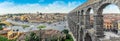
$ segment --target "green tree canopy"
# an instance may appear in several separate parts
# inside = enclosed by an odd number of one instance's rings
[[[61,32],[64,32],[66,35],[66,39],[62,38],[62,41],[74,41],[72,37],[69,33],[69,30],[67,29],[65,29]]]
[[[45,25],[41,25],[36,28],[42,29],[40,28],[46,28],[46,26]]]
[[[9,40],[8,38],[1,36],[0,37],[0,41],[16,41],[16,39],[12,40]]]
[[[68,34],[70,32],[66,29],[65,29],[61,32],[65,32],[63,33]]]
[[[25,28],[29,27],[29,25],[22,25],[23,28]]]
[[[32,33],[31,31],[30,36],[26,36],[26,37],[25,41],[40,41],[40,39],[33,31]]]

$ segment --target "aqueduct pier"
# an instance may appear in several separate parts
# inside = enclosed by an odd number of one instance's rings
[[[69,12],[68,17],[68,23],[70,30],[73,34],[73,35],[76,39],[76,41],[120,41],[120,39],[119,37],[117,38],[112,37],[114,38],[111,37],[111,39],[105,39],[106,36],[104,31],[103,28],[103,14],[102,13],[104,8],[109,5],[111,4],[115,4],[116,5],[120,8],[120,0],[90,0],[85,3],[81,5]],[[94,21],[92,25],[93,25],[91,28],[90,23],[90,10],[93,9],[93,14],[94,12],[93,17],[94,15]]]

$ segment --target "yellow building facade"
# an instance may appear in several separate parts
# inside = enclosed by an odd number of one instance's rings
[[[111,20],[105,19],[104,20],[104,27],[105,29],[109,29],[113,28],[113,24]]]
[[[118,30],[120,30],[120,21],[118,21]]]
[[[27,20],[25,19],[29,20],[29,17],[25,15],[22,15],[20,19],[22,21]]]

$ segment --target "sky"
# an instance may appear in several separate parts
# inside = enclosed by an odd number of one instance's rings
[[[87,0],[0,0],[0,16],[2,14],[6,14],[11,13],[9,14],[18,13],[34,13],[38,12],[45,13],[68,13],[69,12],[78,6],[85,3]],[[109,7],[104,10],[106,10],[105,13],[108,13],[110,11],[110,12],[119,12],[119,9],[117,8],[116,7],[118,6],[110,5],[112,6],[107,6]],[[114,11],[113,10],[114,9],[116,9]],[[111,10],[108,9],[113,9]],[[112,8],[114,7],[115,7],[115,8]]]
[[[107,6],[103,9],[103,14],[107,14],[116,13],[116,14],[120,13],[119,7],[118,6],[114,4],[111,4]],[[90,13],[93,13],[93,10],[91,10]]]

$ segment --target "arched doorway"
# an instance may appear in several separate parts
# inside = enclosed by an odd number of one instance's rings
[[[86,40],[84,41],[92,41],[91,37],[88,33],[86,34],[84,39]]]

